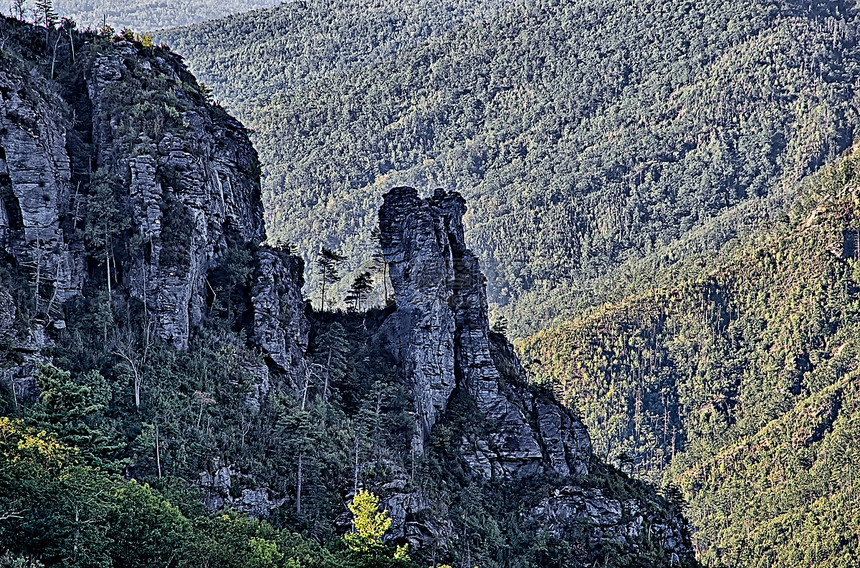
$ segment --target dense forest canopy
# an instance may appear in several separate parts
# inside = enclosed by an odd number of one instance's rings
[[[859,520],[857,516],[858,356],[860,345],[860,279],[857,232],[860,227],[860,151],[856,147],[843,159],[804,183],[789,217],[772,228],[735,242],[721,254],[686,260],[658,273],[648,290],[593,309],[575,319],[522,341],[519,346],[539,382],[549,384],[585,417],[598,452],[642,476],[663,483],[678,484],[689,501],[688,514],[695,525],[694,542],[702,563],[729,566],[852,566]]]
[[[677,245],[715,218],[745,203],[790,191],[794,182],[846,148],[856,134],[856,9],[853,2],[775,0],[569,1],[519,0],[477,18],[459,3],[426,2],[404,7],[397,2],[350,3],[332,12],[327,1],[292,4],[164,34],[223,103],[252,128],[265,170],[264,193],[270,236],[296,243],[309,260],[323,245],[343,250],[356,266],[370,255],[369,231],[380,194],[393,185],[441,186],[460,190],[469,200],[468,237],[487,271],[491,297],[518,335],[588,305],[594,279],[612,278],[618,266],[649,256],[664,262],[722,244],[738,231],[704,235],[695,246]],[[779,201],[773,210],[757,207],[748,222],[780,212]]]

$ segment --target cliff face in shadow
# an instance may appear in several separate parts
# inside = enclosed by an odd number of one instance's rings
[[[246,328],[250,342],[263,350],[273,368],[295,379],[307,333],[300,290],[303,268],[299,260],[259,244],[265,239],[260,194],[259,161],[242,125],[206,100],[205,94],[175,54],[123,38],[118,40],[75,34],[60,46],[60,60],[44,48],[42,33],[9,19],[1,23],[3,33],[18,40],[18,52],[1,52],[4,64],[0,73],[0,242],[4,264],[31,271],[32,320],[20,344],[25,353],[38,352],[51,343],[50,332],[65,328],[60,306],[70,301],[103,296],[105,307],[115,302],[139,304],[143,328],[180,350],[187,349],[192,330],[203,325],[215,304],[226,306]]]

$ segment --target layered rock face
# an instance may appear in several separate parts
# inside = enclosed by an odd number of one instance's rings
[[[189,92],[174,88],[179,116],[184,132],[163,131],[159,140],[144,134],[131,138],[124,128],[128,109],[116,103],[117,93],[140,74],[158,74],[166,81],[179,84],[194,80],[173,62],[158,56],[139,62],[134,46],[119,45],[114,53],[96,58],[91,66],[87,88],[93,111],[93,142],[98,167],[107,170],[127,184],[133,234],[139,235],[145,244],[142,254],[131,252],[127,269],[127,283],[133,296],[146,303],[153,313],[158,334],[179,348],[186,348],[190,329],[202,321],[208,292],[206,274],[229,247],[260,243],[265,237],[262,216],[257,157],[240,124],[226,115],[215,116],[209,105],[188,104]]]
[[[455,388],[462,388],[474,399],[480,412],[492,425],[492,434],[485,439],[467,437],[462,440],[463,451],[473,470],[488,479],[528,476],[551,471],[561,476],[586,475],[591,454],[590,440],[581,422],[546,395],[537,395],[526,386],[525,375],[510,346],[503,338],[496,338],[495,361],[490,336],[485,283],[476,258],[465,246],[462,221],[466,205],[461,195],[438,190],[431,199],[421,199],[416,189],[401,187],[388,192],[380,212],[380,242],[389,267],[397,308],[386,323],[396,356],[411,377],[418,430],[414,446],[421,450],[433,426],[445,412]],[[501,377],[500,366],[506,371],[507,377]]]
[[[126,41],[103,42],[92,36],[93,48],[78,54],[77,77],[51,80],[23,61],[7,56],[0,67],[0,252],[0,259],[33,273],[34,331],[44,342],[19,337],[18,348],[39,352],[50,342],[44,331],[64,325],[56,308],[71,298],[100,292],[141,305],[152,332],[179,349],[187,348],[192,330],[211,316],[212,306],[230,304],[248,330],[248,339],[264,353],[270,368],[294,380],[301,370],[308,330],[301,293],[303,267],[300,260],[260,244],[265,239],[258,158],[241,124],[208,101],[177,55]],[[227,270],[231,251],[245,254],[237,272],[250,275],[250,283],[224,278],[220,289],[214,281]],[[16,34],[34,33],[34,46],[43,45],[37,32],[9,21],[0,24],[18,26]],[[268,370],[262,370],[260,392],[267,389]]]
[[[304,372],[304,358],[308,345],[309,326],[304,312],[305,304],[301,294],[303,282],[303,262],[298,258],[264,246],[255,253],[255,271],[251,299],[253,319],[253,333],[251,339],[267,356],[267,360],[276,370],[287,375],[293,385],[301,384],[300,373]]]
[[[81,259],[71,252],[67,224],[71,193],[70,161],[66,151],[66,136],[69,125],[63,102],[44,79],[28,73],[13,63],[4,63],[0,68],[0,250],[18,262],[39,271],[44,283],[53,286],[56,292],[54,301],[63,302],[80,291],[83,281]]]

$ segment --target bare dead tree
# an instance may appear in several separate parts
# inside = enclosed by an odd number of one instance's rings
[[[144,367],[146,363],[151,345],[151,325],[145,325],[143,344],[142,348],[139,352],[135,338],[129,335],[128,337],[117,341],[117,346],[112,352],[123,361],[120,364],[133,380],[135,407],[137,412],[139,412],[141,403],[141,389],[144,378]]]

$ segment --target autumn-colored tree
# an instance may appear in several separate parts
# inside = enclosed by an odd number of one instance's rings
[[[389,529],[392,522],[387,511],[379,511],[379,498],[369,491],[363,489],[358,491],[348,507],[353,515],[353,521],[354,531],[345,535],[344,540],[351,549],[360,552],[367,552],[381,546],[384,533]]]

